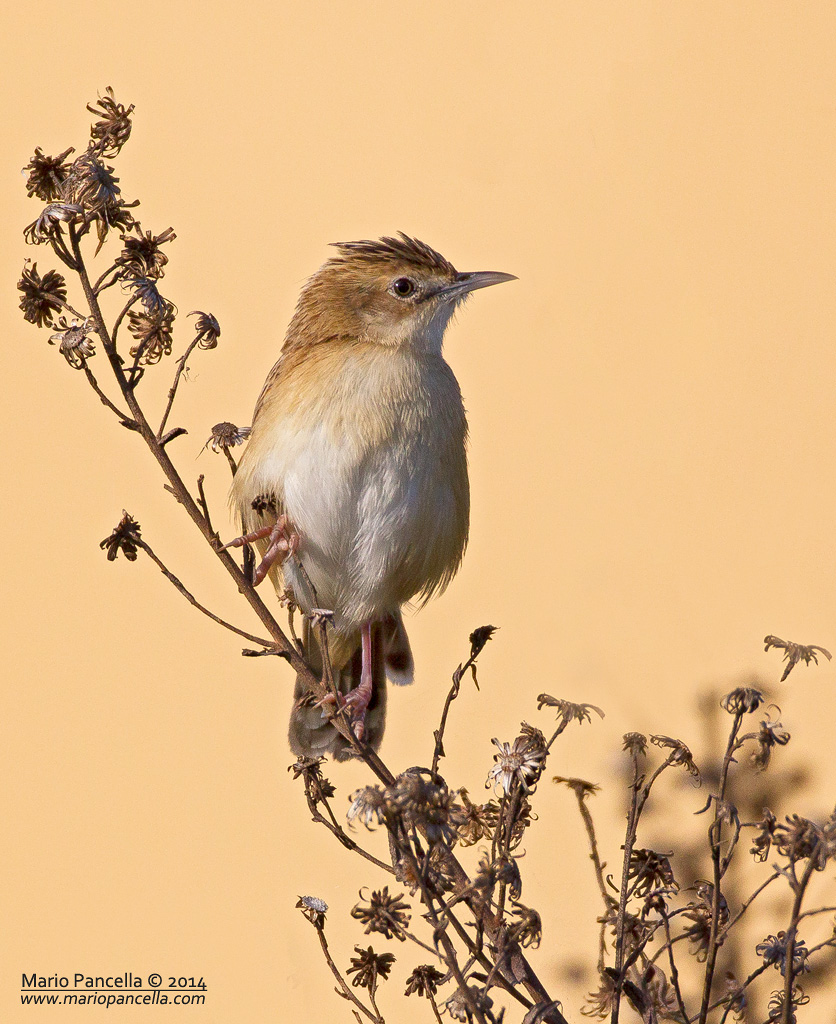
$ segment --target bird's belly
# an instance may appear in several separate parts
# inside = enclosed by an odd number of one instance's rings
[[[451,576],[462,554],[468,511],[458,497],[447,465],[432,451],[418,443],[392,442],[359,455],[347,440],[339,447],[314,436],[284,477],[285,510],[302,537],[298,555],[316,590],[318,605],[335,610],[338,628],[350,628],[393,611],[420,592],[432,590]],[[286,566],[286,576],[296,592],[304,591],[304,582],[294,579],[294,566]]]

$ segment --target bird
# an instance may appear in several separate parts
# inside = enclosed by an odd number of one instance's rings
[[[378,750],[385,722],[386,678],[399,686],[414,681],[414,662],[401,611],[410,601],[421,605],[444,590],[458,570],[468,541],[470,501],[467,461],[468,426],[460,387],[441,350],[445,332],[457,308],[476,290],[517,278],[500,272],[461,272],[431,246],[399,231],[397,237],[334,243],[336,252],[304,283],[277,362],[268,374],[255,406],[249,438],[233,479],[229,501],[242,533],[226,546],[256,545],[263,557],[252,575],[255,584],[267,577],[305,613],[302,641],[307,661],[317,673],[324,665],[310,616],[324,616],[334,681],[356,737]],[[353,746],[331,723],[336,697],[315,703],[298,676],[288,738],[296,755],[344,760],[354,755]]]

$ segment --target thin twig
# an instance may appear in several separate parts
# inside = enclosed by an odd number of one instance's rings
[[[168,393],[167,404],[159,427],[156,434],[158,441],[163,435],[165,428],[176,394],[178,386],[189,356],[198,344],[201,336],[199,334],[187,347],[183,355],[178,361],[174,379]]]

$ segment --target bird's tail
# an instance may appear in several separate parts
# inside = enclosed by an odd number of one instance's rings
[[[375,750],[379,748],[384,733],[386,701],[386,677],[398,685],[411,684],[414,673],[412,653],[400,612],[372,625],[372,667],[373,693],[365,718],[365,740]],[[313,696],[307,691],[301,678],[297,677],[289,729],[290,746],[295,754],[316,757],[329,754],[338,761],[352,757],[352,746],[336,729],[315,705]],[[347,637],[335,636],[329,628],[329,650],[335,682],[340,693],[346,694],[360,683],[362,661],[359,631]],[[318,641],[305,620],[303,642],[308,662],[316,674],[322,673],[322,657]]]

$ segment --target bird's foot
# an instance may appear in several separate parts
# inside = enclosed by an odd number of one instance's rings
[[[306,614],[312,625],[316,626],[323,625],[329,625],[333,626],[334,622],[334,611],[322,608],[312,608]]]
[[[223,548],[240,547],[268,538],[268,545],[260,562],[253,573],[253,585],[258,585],[265,577],[276,562],[280,562],[295,553],[299,546],[300,536],[291,526],[286,515],[280,515],[275,523],[236,538],[224,545]]]
[[[335,709],[339,704],[339,708],[349,713],[352,731],[358,740],[362,740],[365,732],[365,718],[372,697],[373,689],[371,681],[367,682],[362,682],[346,695],[328,694],[317,702],[315,706],[322,708],[323,718],[331,717],[333,713],[331,709]]]

